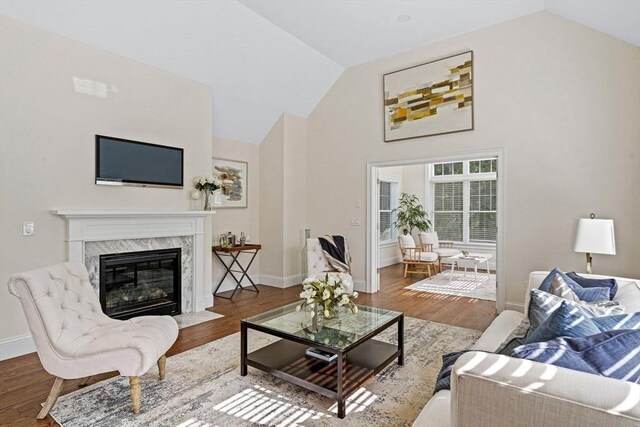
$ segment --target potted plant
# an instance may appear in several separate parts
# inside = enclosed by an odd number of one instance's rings
[[[396,219],[392,225],[398,229],[402,229],[403,234],[407,235],[412,233],[414,228],[422,232],[425,232],[429,230],[431,226],[431,222],[427,217],[427,213],[422,205],[420,204],[417,196],[402,192],[400,198],[398,207],[391,212],[396,214]]]

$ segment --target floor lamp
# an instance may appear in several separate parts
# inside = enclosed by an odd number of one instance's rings
[[[586,253],[587,263],[587,273],[591,275],[592,269],[592,254],[616,255],[614,229],[614,223],[612,219],[595,219],[595,214],[591,213],[590,218],[583,218],[577,219],[576,232],[574,244],[574,252]]]

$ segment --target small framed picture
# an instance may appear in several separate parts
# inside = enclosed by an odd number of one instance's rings
[[[474,126],[473,113],[473,51],[466,52],[386,74],[383,77],[384,103],[384,141],[388,142],[473,130]]]
[[[218,179],[221,184],[221,188],[213,193],[213,206],[216,208],[246,208],[248,201],[248,162],[224,159],[214,157],[212,160],[212,173],[214,178]]]

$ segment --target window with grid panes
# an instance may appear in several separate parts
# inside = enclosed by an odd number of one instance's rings
[[[439,236],[440,240],[449,240],[466,243],[495,243],[497,236],[497,159],[479,159],[467,161],[434,164],[432,171],[433,225]]]
[[[497,217],[496,212],[497,184],[496,180],[484,180],[480,181],[470,181],[469,186],[470,195],[469,218],[469,242],[493,243],[496,241],[497,231]]]
[[[395,240],[397,236],[397,230],[392,225],[394,221],[394,215],[392,211],[397,207],[397,193],[396,189],[397,183],[384,181],[379,181],[379,241],[382,243]]]
[[[434,228],[438,233],[439,239],[444,240],[463,241],[463,181],[456,182],[438,182],[434,183],[434,215],[433,222]]]

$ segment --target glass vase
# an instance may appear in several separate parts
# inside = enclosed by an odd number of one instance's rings
[[[211,199],[211,192],[207,191],[204,191],[204,206],[203,210],[206,211],[210,211],[212,210]]]

